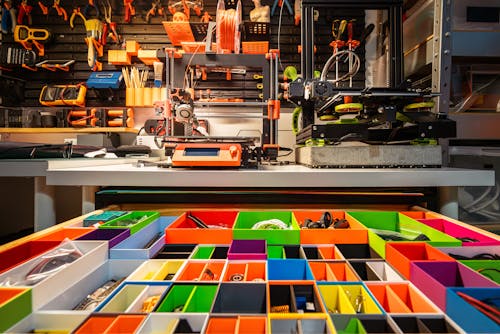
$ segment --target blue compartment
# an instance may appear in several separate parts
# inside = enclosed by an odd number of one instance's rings
[[[178,217],[172,216],[160,216],[159,218],[125,240],[112,249],[110,249],[110,259],[150,259],[157,253],[158,253],[165,243],[165,229]],[[154,239],[156,240],[148,247],[144,247]]]
[[[488,299],[493,303],[494,303],[497,309],[500,307],[500,289],[496,288],[448,288],[446,294],[447,303],[446,310],[447,315],[454,321],[464,330],[468,333],[500,333],[500,326],[492,320],[463,299],[456,292],[462,292],[478,300]]]
[[[314,277],[308,264],[307,260],[303,259],[268,259],[268,280],[314,280]]]

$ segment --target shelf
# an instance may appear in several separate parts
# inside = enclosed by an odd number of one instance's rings
[[[63,133],[138,133],[138,130],[134,128],[116,127],[96,127],[94,128],[0,128],[0,133],[6,133],[29,134],[33,134],[48,133],[52,134]]]

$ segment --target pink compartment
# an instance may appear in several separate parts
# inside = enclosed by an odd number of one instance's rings
[[[481,233],[455,223],[444,219],[416,219],[420,222],[444,233],[450,236],[457,238],[462,238],[466,237],[478,240],[477,242],[463,241],[463,246],[483,246],[500,245],[500,240],[493,238]]]

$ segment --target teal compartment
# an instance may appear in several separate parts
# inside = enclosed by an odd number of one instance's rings
[[[146,226],[160,217],[160,213],[151,211],[134,211],[109,221],[99,226],[100,229],[126,228],[130,230],[130,234],[134,234]]]
[[[423,235],[427,236],[430,240],[420,240],[428,243],[431,245],[439,247],[453,247],[462,245],[461,241],[417,221],[399,212],[385,211],[360,211],[358,212],[348,212],[348,214],[357,220],[362,224],[368,228],[368,236],[369,244],[381,257],[385,259],[385,250],[386,242],[410,242],[418,236]],[[386,240],[377,234],[375,230],[382,230],[390,232],[395,232],[409,240]]]
[[[233,239],[243,239],[266,240],[268,244],[300,244],[300,228],[293,213],[288,211],[240,211],[237,216],[233,229]],[[262,221],[270,220],[272,219],[278,219],[287,225],[289,229],[251,229],[255,224]]]
[[[184,308],[186,307],[188,302],[196,287],[195,285],[175,285],[174,283],[168,291],[165,297],[156,310],[156,312],[183,312]]]
[[[210,312],[217,291],[218,285],[199,285],[194,288],[194,290],[186,304],[184,308],[183,312],[187,312],[206,313]]]
[[[215,249],[215,246],[198,246],[194,252],[191,258],[192,259],[210,259]]]
[[[314,280],[314,277],[310,268],[307,260],[301,259],[268,259],[268,280]]]

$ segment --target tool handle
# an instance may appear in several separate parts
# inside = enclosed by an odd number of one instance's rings
[[[351,21],[347,24],[348,36],[348,41],[352,41],[353,37],[353,22]]]
[[[337,39],[340,40],[342,36],[342,35],[344,32],[347,25],[347,21],[346,20],[342,20],[340,23],[340,26],[339,26]]]

